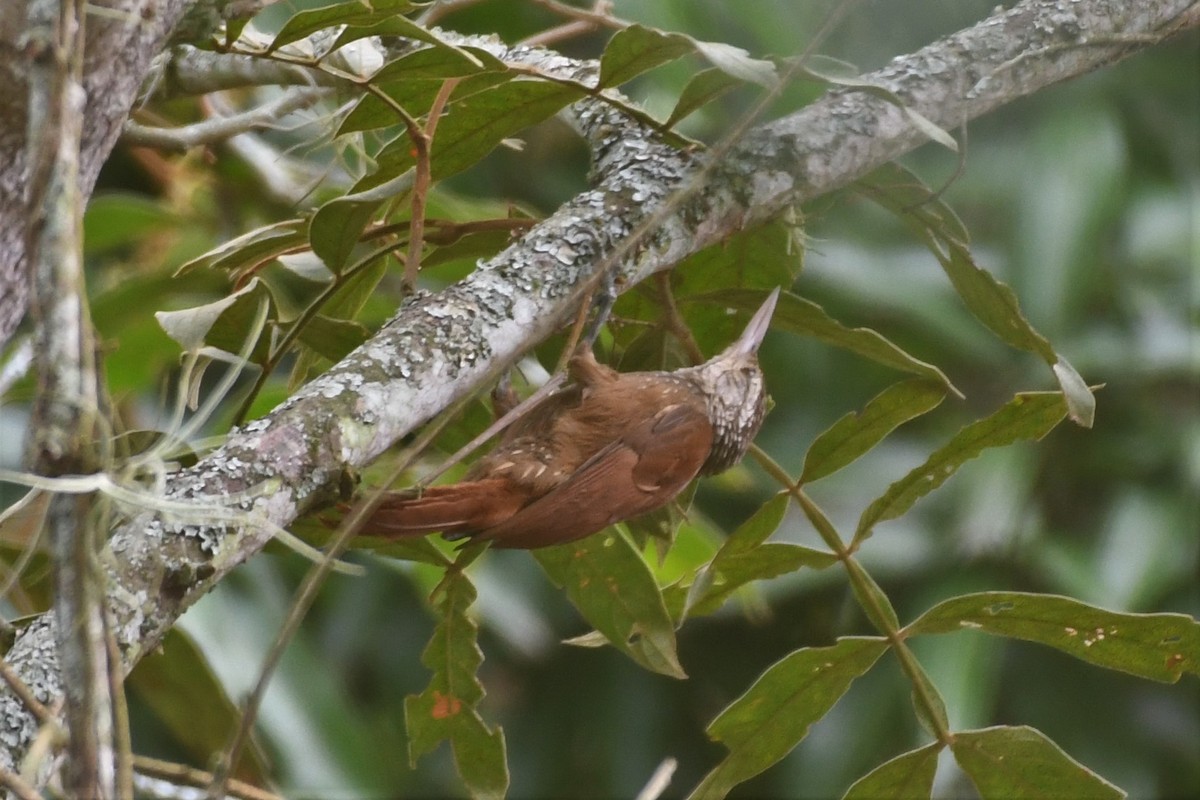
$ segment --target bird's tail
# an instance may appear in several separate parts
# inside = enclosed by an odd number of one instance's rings
[[[500,523],[512,516],[526,501],[508,480],[491,478],[428,488],[419,494],[410,491],[389,493],[364,526],[362,534],[392,538],[419,536],[434,532],[462,536],[480,532]]]

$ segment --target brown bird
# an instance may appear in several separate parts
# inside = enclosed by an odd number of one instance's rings
[[[546,398],[506,430],[501,442],[475,464],[462,482],[411,492],[392,492],[364,526],[363,534],[396,538],[440,531],[450,539],[466,537],[493,541],[493,547],[530,549],[578,540],[612,524],[665,506],[698,475],[718,474],[742,460],[764,417],[764,381],[756,353],[770,322],[779,292],[776,288],[755,314],[739,339],[719,355],[701,365],[672,371],[621,373],[598,363],[589,349],[572,358],[568,371],[574,382]]]

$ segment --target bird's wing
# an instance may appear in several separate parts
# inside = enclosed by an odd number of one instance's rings
[[[678,404],[663,409],[643,422],[631,428],[619,439],[596,452],[556,488],[535,500],[499,524],[480,532],[478,538],[494,540],[494,548],[532,548],[572,541],[596,532],[611,524],[663,506],[677,495],[699,471],[711,449],[712,431],[706,414],[690,405]]]

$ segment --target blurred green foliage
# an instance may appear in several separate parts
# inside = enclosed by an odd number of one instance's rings
[[[929,145],[903,159],[965,221],[976,260],[1013,289],[1029,319],[1100,393],[1094,430],[1062,425],[1042,441],[989,450],[899,519],[882,522],[859,556],[905,624],[950,597],[981,591],[1050,592],[1118,611],[1200,613],[1200,303],[1200,155],[1195,34],[1009,106],[970,125],[962,175],[952,153]],[[513,797],[633,797],[667,757],[679,763],[666,797],[684,796],[725,756],[704,730],[770,666],[798,648],[830,647],[838,637],[873,633],[839,569],[803,569],[743,590],[714,616],[689,619],[676,634],[685,682],[642,669],[615,648],[570,647],[559,642],[590,630],[528,554],[497,551],[470,567],[483,660],[481,717],[505,732]],[[441,568],[362,553],[367,578],[332,577],[288,651],[268,693],[247,778],[265,769],[290,796],[459,796],[464,792],[446,747],[408,768],[403,703],[430,683],[420,658],[436,627],[426,598],[442,578]],[[900,220],[852,188],[804,208],[808,254],[796,290],[848,325],[870,326],[944,372],[966,395],[903,427],[865,457],[808,489],[839,530],[851,531],[863,507],[965,425],[997,409],[1017,391],[1054,388],[1051,374],[1035,356],[1007,348],[969,315],[930,253]],[[224,277],[203,268],[170,278],[179,265],[244,232],[295,215],[227,150],[176,159],[125,149],[109,165],[87,216],[89,276],[113,396],[133,427],[154,428],[178,376],[179,350],[156,323],[152,312],[198,306],[228,292]],[[1134,797],[1184,797],[1200,791],[1200,681],[1160,684],[1097,668],[1047,646],[964,631],[912,640],[912,648],[942,696],[953,729],[1029,725]],[[890,758],[929,742],[912,711],[908,684],[891,654],[862,676],[780,763],[731,791],[731,797],[831,797]],[[849,411],[859,410],[896,379],[888,369],[808,339],[774,333],[761,356],[775,405],[757,442],[791,475],[800,475],[809,444]],[[244,696],[308,563],[291,553],[272,551],[234,573],[180,622],[230,697]],[[501,148],[440,188],[431,203],[448,217],[499,216],[506,200],[543,215],[585,186],[586,153],[563,124],[551,120],[522,134],[523,150]],[[831,3],[630,0],[614,5],[622,18],[767,55],[795,55],[829,12]],[[989,14],[989,2],[902,2],[855,5],[818,50],[867,70]],[[713,556],[716,530],[732,531],[770,498],[778,485],[749,459],[746,465],[699,486],[686,530],[658,574]],[[173,723],[153,680],[135,678],[132,702],[135,751],[199,764],[225,742],[219,727]],[[535,5],[488,0],[463,9],[444,24],[518,40],[556,21]],[[625,87],[634,100],[664,118],[697,66],[671,63]],[[749,107],[753,92],[734,91],[683,121],[685,135],[716,142]],[[400,278],[393,264],[374,292],[355,300],[368,329],[392,314]],[[327,148],[309,148],[301,131],[280,130],[268,138],[324,169],[338,162]],[[801,513],[787,513],[774,541],[816,547],[822,544]],[[249,414],[257,415],[287,396],[290,360],[270,375]],[[260,276],[301,303],[314,289],[275,264]],[[972,791],[944,754],[933,785],[945,797]],[[768,115],[786,113],[817,96],[821,87],[798,83],[787,88]],[[567,54],[597,56],[606,37],[596,34],[564,43]],[[474,256],[435,269],[434,284],[460,276]],[[181,634],[163,653],[194,665]],[[649,290],[621,307],[629,318],[644,313]],[[630,333],[612,337],[635,359]],[[19,402],[32,389],[19,385],[8,398]]]

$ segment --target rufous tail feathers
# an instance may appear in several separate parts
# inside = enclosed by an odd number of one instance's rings
[[[529,498],[515,491],[511,482],[500,477],[427,488],[419,496],[409,492],[390,493],[368,521],[362,531],[365,535],[395,538],[424,535],[435,531],[450,534],[474,534],[509,519]]]

